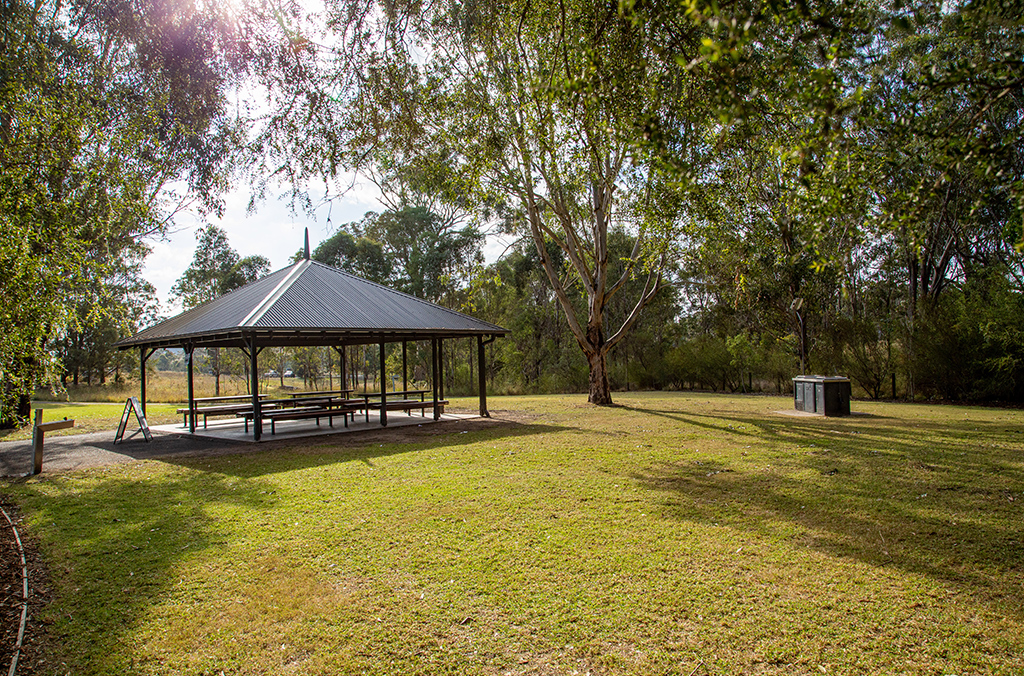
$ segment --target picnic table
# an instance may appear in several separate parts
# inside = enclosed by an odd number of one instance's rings
[[[193,409],[186,407],[178,408],[176,413],[183,416],[183,427],[188,427],[190,413],[194,415],[203,415],[203,425],[206,429],[208,417],[220,415],[235,415],[237,412],[252,408],[252,395],[227,395],[221,396],[193,398]],[[264,393],[257,396],[262,400],[268,397]]]
[[[426,408],[435,406],[434,400],[425,400],[425,395],[432,390],[402,390],[404,391],[384,392],[387,410],[405,410],[411,417],[413,409],[420,409],[422,415],[426,417]],[[372,408],[377,410],[381,409],[381,403],[370,403],[370,398],[380,399],[382,395],[381,391],[373,393],[358,393],[354,396],[365,398],[367,411]],[[438,400],[436,405],[443,406],[450,402],[445,400]],[[419,395],[419,399],[415,399],[415,395]]]
[[[261,418],[271,422],[271,433],[276,434],[276,421],[284,420],[316,419],[318,427],[322,418],[327,418],[331,427],[333,427],[333,418],[342,415],[347,428],[349,415],[354,416],[355,412],[365,407],[366,403],[363,399],[349,399],[342,395],[326,395],[261,401]],[[243,417],[245,424],[245,431],[248,432],[248,424],[255,416],[250,406],[249,409],[235,413],[239,417]],[[270,410],[263,412],[263,405],[269,406]]]
[[[312,397],[335,396],[346,395],[354,391],[351,389],[344,389],[328,391],[310,391],[293,393],[289,395],[292,398],[307,398]]]

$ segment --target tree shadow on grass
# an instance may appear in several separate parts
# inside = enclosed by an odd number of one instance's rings
[[[633,409],[703,428],[722,438],[732,435],[737,441],[735,458],[718,456],[715,462],[693,459],[647,467],[634,475],[641,485],[666,495],[666,510],[679,519],[722,524],[774,538],[795,526],[801,534],[797,545],[881,567],[891,566],[937,580],[1024,616],[1024,463],[1024,426],[1015,423],[965,420],[936,421],[850,418],[788,418],[731,413],[699,414]]]
[[[162,600],[178,580],[173,571],[189,557],[229,543],[218,533],[210,507],[258,509],[268,504],[270,488],[259,480],[243,480],[216,473],[188,472],[154,478],[146,473],[140,476],[104,476],[102,470],[87,476],[56,476],[15,484],[10,489],[27,518],[29,536],[42,547],[50,572],[56,597],[38,620],[50,625],[49,638],[56,657],[65,662],[72,673],[129,673],[134,669],[124,660],[123,641],[156,602]]]
[[[337,437],[319,437],[264,446],[220,444],[213,454],[159,458],[175,469],[156,471],[151,463],[138,463],[129,468],[95,468],[88,472],[15,481],[8,490],[27,517],[29,535],[37,534],[52,571],[56,600],[43,614],[55,652],[73,673],[131,673],[139,653],[123,647],[145,623],[149,612],[175,594],[203,596],[203,589],[181,591],[177,571],[191,559],[208,560],[202,555],[238,545],[223,522],[236,518],[252,518],[264,510],[280,509],[277,484],[268,476],[277,473],[351,462],[371,463],[382,457],[434,449],[450,449],[487,440],[559,432],[562,427],[500,422],[479,429],[455,430],[448,434],[434,432],[406,435],[403,442],[377,443],[387,435],[352,437],[339,444]],[[223,565],[231,566],[230,555]]]

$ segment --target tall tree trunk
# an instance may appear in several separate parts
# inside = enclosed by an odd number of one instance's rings
[[[612,401],[607,373],[607,364],[606,353],[602,352],[594,352],[587,355],[590,374],[589,381],[589,392],[588,401],[593,404],[602,405],[611,405]]]
[[[603,328],[603,322],[598,314],[596,321],[593,316],[587,328],[588,345],[583,348],[587,358],[590,373],[588,401],[593,404],[602,405],[611,405],[612,401],[608,378],[607,361],[607,350]]]

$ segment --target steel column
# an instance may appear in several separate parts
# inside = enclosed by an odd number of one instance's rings
[[[140,402],[143,409],[143,415],[145,415],[146,399],[146,361],[147,363],[146,347],[140,347]]]
[[[380,378],[381,399],[380,420],[381,427],[387,427],[386,392],[386,373],[385,344],[383,335],[381,335],[379,344]]]
[[[483,336],[479,335],[477,338],[478,355],[478,384],[479,406],[479,412],[482,417],[489,417],[486,400],[485,354]]]
[[[403,340],[402,343],[402,373],[403,391],[408,391],[407,378],[407,341]]]
[[[253,405],[253,431],[254,441],[260,441],[262,434],[262,418],[259,391],[258,352],[255,333],[249,339],[250,372],[251,382],[251,389]]]
[[[189,432],[194,434],[196,426],[196,418],[197,418],[194,393],[194,345],[189,345],[185,348],[187,356],[187,385]]]
[[[438,384],[439,398],[443,400],[444,398],[444,375],[443,371],[444,367],[443,356],[443,338],[437,338],[438,348]]]
[[[433,419],[437,421],[440,417],[440,412],[438,402],[439,398],[438,375],[438,339],[432,337],[431,342],[431,380],[433,395]]]

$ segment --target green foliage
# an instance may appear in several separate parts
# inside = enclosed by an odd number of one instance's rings
[[[30,392],[37,380],[55,381],[64,371],[48,347],[53,340],[77,342],[72,333],[98,330],[105,321],[126,330],[124,313],[112,311],[119,293],[100,292],[99,286],[131,270],[142,252],[142,238],[162,233],[175,212],[193,199],[206,210],[216,210],[232,153],[244,136],[226,104],[225,90],[250,59],[271,49],[248,29],[260,20],[215,3],[108,2],[63,4],[59,2],[13,0],[0,5],[0,266],[5,272],[0,281],[0,317],[3,327],[0,347],[0,423],[13,420],[16,400]],[[184,189],[169,189],[176,180]]]
[[[171,288],[171,293],[179,297],[186,310],[210,301],[265,275],[270,271],[270,261],[261,255],[242,258],[230,245],[224,230],[214,225],[207,225],[196,232],[197,244],[192,263]]]
[[[210,301],[257,279],[270,271],[269,259],[259,255],[243,258],[229,245],[225,231],[214,225],[207,225],[196,232],[198,244],[191,264],[171,288],[171,293],[178,296],[186,310]],[[249,363],[238,351],[209,348],[197,353],[201,356],[201,362],[215,377],[215,395],[219,396],[221,374],[248,373]]]
[[[327,264],[380,284],[387,284],[394,270],[386,258],[381,244],[365,237],[352,234],[350,224],[341,227],[330,237],[318,245],[311,253],[312,260]]]

